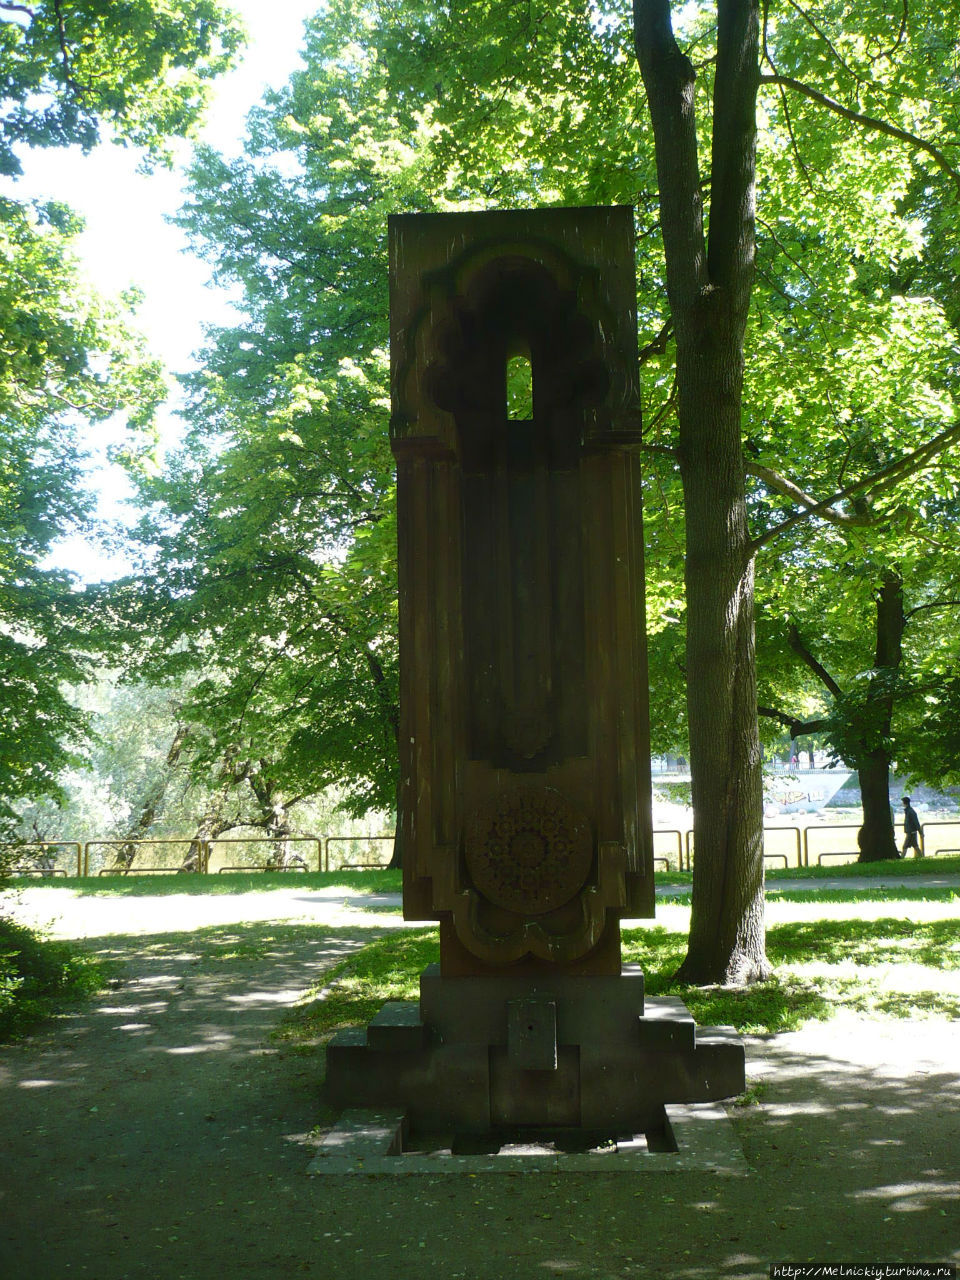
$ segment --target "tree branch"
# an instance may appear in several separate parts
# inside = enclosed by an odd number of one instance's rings
[[[654,355],[663,355],[670,340],[673,336],[673,324],[672,319],[668,319],[661,328],[656,336],[642,348],[639,354],[638,362],[641,366]]]
[[[908,0],[903,0],[899,29],[894,43],[889,49],[883,50],[879,53],[873,56],[870,60],[876,62],[886,58],[891,58],[902,43],[905,36],[908,18]]]
[[[633,0],[634,39],[637,57],[647,95],[655,139],[660,207],[660,221],[666,256],[668,290],[674,317],[685,314],[708,285],[695,111],[695,72],[689,59],[678,47],[671,23],[671,0]]]
[[[678,460],[678,452],[675,448],[665,445],[646,443],[642,442],[634,446],[639,452],[665,457],[675,462]]]
[[[843,696],[841,688],[830,674],[806,647],[795,624],[791,623],[788,632],[788,644],[793,651],[817,677],[834,697],[839,699]]]
[[[814,282],[813,277],[804,267],[803,263],[796,259],[781,240],[776,231],[770,224],[759,218],[760,226],[781,252],[787,261],[813,288],[817,287]],[[795,303],[797,297],[789,297],[788,301]]]
[[[64,84],[81,99],[84,95],[84,90],[75,79],[72,73],[65,23],[62,11],[61,0],[53,0],[53,4],[56,20],[58,44],[59,44],[64,72]]]
[[[815,515],[830,519],[827,513],[839,503],[857,493],[890,487],[915,471],[954,440],[960,438],[960,422],[940,433],[925,444],[889,464],[885,467],[843,488],[828,498],[781,522],[753,541],[752,546],[754,553],[791,527]]]
[[[814,508],[822,508],[823,504],[806,494],[791,480],[773,469],[747,460],[745,464],[745,473],[761,480],[770,488],[804,506],[811,514]],[[843,512],[832,507],[822,510],[816,512],[830,522],[840,525],[861,527],[870,525],[876,522],[874,517]]]
[[[711,170],[710,222],[708,241],[708,266],[711,283],[727,291],[740,311],[748,306],[755,258],[755,209],[753,175],[755,169],[758,68],[759,16],[757,0],[718,0],[717,63],[715,74]]]
[[[788,730],[792,738],[823,731],[829,723],[825,720],[803,721],[777,709],[758,705],[757,711],[758,715],[775,720]]]
[[[809,13],[794,0],[786,0],[789,5],[814,32],[819,39],[825,44],[836,61],[856,83],[863,84],[863,79],[855,69],[849,65],[840,52],[824,31],[817,24]]]
[[[905,612],[904,619],[905,624],[911,620],[915,615],[924,611],[945,608],[960,608],[960,600],[941,600],[919,605]]]
[[[645,435],[651,432],[673,412],[675,411],[678,400],[678,385],[675,371],[672,387],[666,399],[657,410],[652,419],[644,423],[643,434]],[[670,448],[667,446],[649,446],[653,448]],[[674,449],[670,449],[670,453],[674,453]]]
[[[760,74],[760,83],[787,87],[838,115],[873,131],[878,132],[902,142],[931,156],[938,166],[952,178],[960,192],[960,173],[954,168],[943,151],[928,141],[897,126],[847,107],[803,82],[792,77],[779,74]]]

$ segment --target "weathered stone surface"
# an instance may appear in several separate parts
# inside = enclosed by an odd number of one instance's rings
[[[555,1001],[527,997],[507,1001],[507,1058],[511,1067],[527,1071],[552,1071],[557,1069],[557,1014]]]
[[[743,1047],[720,1029],[700,1036],[678,1001],[645,1002],[642,972],[621,969],[620,918],[653,914],[654,898],[639,464],[634,446],[640,441],[632,209],[591,209],[397,217],[390,220],[392,444],[397,461],[401,663],[400,818],[405,917],[440,921],[440,964],[423,972],[420,1002],[386,1004],[363,1035],[337,1035],[327,1050],[326,1099],[340,1106],[401,1108],[414,1128],[450,1127],[463,1136],[513,1130],[644,1131],[662,1117],[664,1104],[706,1101],[743,1091]],[[515,395],[510,379],[517,360],[530,377]]]
[[[398,1112],[389,1117],[380,1112],[351,1111],[347,1124],[339,1124],[326,1136],[307,1172],[313,1175],[343,1176],[354,1175],[381,1176],[508,1173],[513,1174],[577,1174],[595,1172],[610,1174],[662,1174],[681,1171],[699,1171],[740,1177],[751,1173],[725,1111],[715,1104],[669,1105],[662,1110],[654,1133],[618,1134],[615,1143],[598,1152],[568,1149],[549,1141],[521,1141],[495,1142],[484,1147],[484,1153],[464,1154],[455,1141],[446,1149],[425,1154],[413,1149],[397,1155],[395,1137],[400,1120]],[[364,1115],[370,1115],[370,1132],[363,1133]]]
[[[489,978],[443,979],[435,967],[422,975],[421,1017],[429,1029],[429,1046],[390,1052],[372,1049],[341,1033],[328,1046],[326,1096],[335,1105],[404,1107],[414,1128],[450,1125],[460,1132],[482,1134],[498,1128],[580,1127],[591,1130],[619,1128],[639,1131],[655,1123],[664,1103],[706,1102],[740,1094],[745,1087],[744,1046],[729,1028],[698,1029],[676,998],[643,1000],[641,973],[615,978],[573,978],[561,975],[551,984],[542,984],[532,996],[524,979]],[[556,1068],[523,1068],[510,1058],[510,1005],[531,1002],[555,1005],[557,1035]]]
[[[371,1049],[387,1052],[407,1052],[425,1047],[427,1043],[427,1029],[420,1016],[419,1004],[411,1001],[390,1001],[382,1007],[367,1026],[367,1043]]]
[[[399,216],[390,220],[392,443],[397,460],[401,654],[400,815],[406,917],[441,921],[445,974],[575,964],[582,973],[615,974],[619,966],[619,918],[654,913],[639,462],[632,446],[640,440],[632,213],[629,207]],[[533,399],[518,411],[509,391],[508,369],[517,359],[528,368]]]

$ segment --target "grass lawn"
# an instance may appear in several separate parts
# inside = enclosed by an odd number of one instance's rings
[[[781,894],[780,901],[803,903],[813,919],[776,919],[792,912],[772,906],[766,952],[776,971],[771,979],[748,988],[691,987],[671,981],[686,951],[686,930],[656,924],[623,930],[623,958],[643,966],[648,994],[679,994],[700,1025],[730,1024],[743,1033],[766,1034],[795,1029],[811,1020],[826,1020],[841,1010],[901,1019],[929,1016],[960,1017],[960,913],[949,910],[958,900],[957,890],[918,887],[912,890],[886,889],[817,895]],[[289,1018],[280,1033],[282,1038],[311,1044],[323,1042],[339,1028],[368,1022],[385,1000],[416,1000],[420,970],[440,957],[436,929],[424,928],[374,941],[336,967]],[[931,903],[932,919],[908,919],[911,904]],[[663,912],[685,924],[686,910],[674,900]],[[857,918],[859,904],[872,904],[871,918]],[[832,918],[845,904],[848,912]]]
[[[682,997],[700,1024],[729,1024],[746,1033],[769,1033],[793,1029],[812,1019],[824,1020],[840,1009],[900,1018],[926,1015],[960,1018],[960,911],[951,908],[960,900],[960,889],[944,886],[830,888],[812,891],[822,879],[913,877],[925,873],[960,874],[960,858],[943,858],[777,872],[769,891],[767,952],[777,971],[771,979],[745,990],[675,986],[671,980],[685,952],[689,895],[673,896],[659,908],[660,922],[623,931],[623,960],[642,965],[651,995],[670,991]],[[340,1027],[366,1022],[386,999],[416,999],[420,970],[439,957],[435,928],[397,931],[368,945],[335,968],[320,990],[312,992],[279,1034],[286,1040],[317,1043]],[[324,873],[236,873],[220,875],[125,876],[21,881],[22,887],[68,889],[78,896],[123,897],[181,894],[233,895],[293,888],[356,896],[400,893],[399,871],[367,870]],[[0,917],[0,1033],[10,1034],[47,1010],[99,985],[96,965]],[[929,904],[937,918],[910,918],[910,904]],[[657,883],[688,885],[690,875],[658,874]],[[243,925],[231,929],[232,946],[242,946]],[[226,937],[211,939],[213,953],[222,953]]]
[[[196,873],[147,874],[132,873],[91,877],[22,877],[10,882],[19,887],[61,889],[67,888],[82,896],[112,896],[135,897],[181,894],[234,895],[290,888],[341,889],[347,892],[389,893],[401,891],[402,874],[399,870],[372,869],[328,872],[235,872],[207,875]]]
[[[400,870],[376,869],[324,872],[235,872],[207,875],[197,873],[108,875],[93,877],[23,877],[10,882],[20,886],[35,888],[68,888],[79,894],[102,896],[152,896],[174,894],[240,894],[299,886],[315,889],[342,889],[349,892],[400,893],[403,885]],[[933,875],[960,875],[960,856],[943,856],[934,858],[906,859],[864,864],[767,869],[767,881],[816,881],[852,878],[909,878]],[[692,884],[692,872],[655,872],[657,885],[682,886]]]

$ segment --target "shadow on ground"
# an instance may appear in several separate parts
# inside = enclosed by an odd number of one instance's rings
[[[289,1051],[270,1036],[299,995],[337,961],[381,930],[322,930],[316,925],[261,924],[89,940],[92,949],[126,970],[120,982],[83,1009],[48,1024],[29,1041],[0,1050],[0,1275],[15,1279],[198,1280],[210,1273],[243,1280],[304,1275],[341,1280],[367,1279],[522,1280],[548,1276],[626,1280],[636,1277],[760,1278],[774,1261],[916,1262],[956,1259],[960,1240],[956,1211],[960,1141],[960,1027],[935,1018],[910,1024],[847,1018],[747,1044],[754,1102],[732,1112],[753,1175],[743,1178],[693,1173],[310,1178],[311,1130],[319,1116],[320,1056]]]

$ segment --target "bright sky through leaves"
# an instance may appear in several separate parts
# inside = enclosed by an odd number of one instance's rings
[[[145,296],[137,318],[151,349],[173,373],[185,369],[202,341],[204,324],[229,323],[232,315],[226,292],[208,286],[209,268],[190,253],[184,233],[165,220],[181,205],[182,168],[145,174],[137,172],[138,154],[131,148],[104,145],[84,157],[79,148],[35,150],[21,154],[25,174],[16,184],[17,197],[62,200],[82,215],[87,227],[77,246],[91,281],[103,293],[114,294],[134,284]],[[260,0],[231,0],[231,7],[241,14],[250,36],[239,68],[213,86],[213,100],[202,135],[204,141],[229,154],[239,151],[247,111],[258,102],[266,88],[283,84],[298,64],[303,22],[318,9],[318,0],[286,0],[267,6]],[[91,581],[116,576],[130,568],[121,555],[106,555],[80,536],[62,539],[51,562]],[[105,465],[103,454],[110,442],[103,427],[91,443],[96,461],[90,481],[100,492],[100,514],[109,519],[122,515],[121,501],[131,490],[120,468]],[[177,437],[174,390],[164,434],[169,441]],[[180,147],[182,165],[189,161],[189,147]],[[4,182],[2,190],[13,193],[13,187]]]

